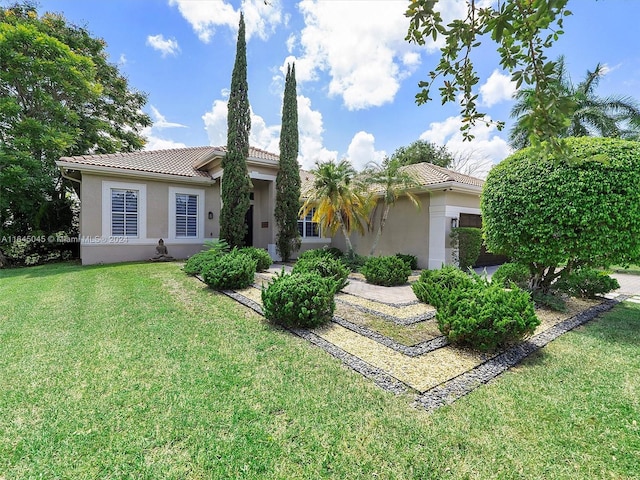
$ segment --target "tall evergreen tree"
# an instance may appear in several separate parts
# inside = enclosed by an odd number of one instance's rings
[[[230,246],[243,246],[247,228],[245,218],[250,205],[250,191],[252,187],[247,168],[247,160],[249,153],[249,134],[251,126],[248,92],[245,29],[244,17],[241,12],[239,27],[235,63],[233,68],[228,110],[227,152],[222,163],[223,171],[221,196],[223,203],[220,218],[220,237],[228,242]]]
[[[301,183],[297,159],[299,143],[297,99],[295,72],[295,63],[292,67],[288,65],[285,83],[280,141],[279,169],[276,180],[276,194],[275,217],[278,228],[278,233],[276,242],[278,251],[284,261],[288,261],[293,253],[300,248],[300,238],[298,230],[298,215],[300,204]]]

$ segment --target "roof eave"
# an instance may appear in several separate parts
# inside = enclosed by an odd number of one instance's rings
[[[212,184],[216,181],[210,177],[177,175],[120,168],[81,164],[60,160],[55,163],[61,170],[85,172],[96,174],[102,174],[111,176],[126,177],[133,177],[143,178],[151,180],[170,180],[174,182],[185,183]]]

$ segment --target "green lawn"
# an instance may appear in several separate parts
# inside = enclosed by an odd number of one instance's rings
[[[396,396],[381,390],[321,350],[264,322],[259,316],[181,273],[175,264],[153,263],[87,267],[68,264],[0,271],[0,479],[128,479],[319,479],[529,478],[533,479],[638,478],[640,455],[640,306],[622,304],[604,317],[558,339],[528,361],[452,405],[430,414],[411,407],[412,395]]]
[[[631,265],[627,267],[626,268],[621,266],[611,266],[610,270],[616,273],[628,274],[633,275],[640,275],[640,266],[636,265]]]

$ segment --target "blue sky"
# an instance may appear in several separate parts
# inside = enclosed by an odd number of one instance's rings
[[[155,125],[146,131],[149,149],[226,144],[226,103],[234,60],[240,9],[244,10],[246,23],[249,96],[252,109],[251,145],[277,153],[286,62],[296,61],[300,138],[300,164],[310,169],[316,161],[348,158],[358,170],[371,160],[377,161],[418,139],[446,145],[453,153],[487,167],[511,153],[507,142],[513,87],[499,67],[494,48],[483,48],[475,58],[481,79],[478,87],[481,107],[492,119],[508,121],[504,132],[478,125],[474,143],[462,142],[457,106],[434,102],[418,107],[414,100],[418,83],[440,58],[433,43],[420,47],[404,41],[409,21],[403,16],[408,2],[401,0],[268,0],[226,1],[222,0],[41,0],[39,11],[61,12],[69,21],[86,27],[93,35],[105,39],[110,58],[128,78],[132,87],[148,94],[147,110]],[[564,53],[572,79],[577,83],[600,62],[609,69],[597,90],[600,95],[619,94],[640,98],[640,43],[637,32],[640,15],[640,0],[570,0],[569,9],[574,13],[565,20],[565,32],[550,53],[551,58]],[[465,3],[461,0],[441,0],[449,19],[460,14]]]

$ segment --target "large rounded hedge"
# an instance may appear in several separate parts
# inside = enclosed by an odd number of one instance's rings
[[[633,263],[640,259],[640,143],[616,139],[583,137],[565,139],[569,155],[551,154],[542,157],[539,150],[529,148],[516,152],[491,170],[484,185],[481,200],[485,242],[489,251],[507,255],[516,262],[531,266],[533,276],[545,277],[547,282],[553,281],[549,268],[565,263],[570,267]]]

